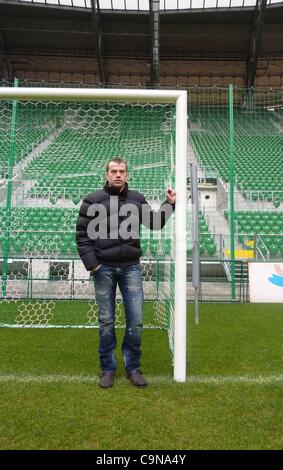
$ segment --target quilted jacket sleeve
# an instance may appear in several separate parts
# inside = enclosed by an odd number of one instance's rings
[[[159,230],[163,228],[175,209],[175,205],[176,204],[172,205],[166,201],[162,204],[158,210],[154,210],[149,204],[143,196],[142,207],[142,218],[141,223],[145,226],[151,230]]]
[[[80,208],[79,215],[77,220],[76,229],[76,239],[78,252],[86,270],[90,270],[95,267],[99,265],[96,255],[95,250],[95,245],[94,241],[88,237],[87,228],[91,218],[87,215],[89,206],[93,203],[89,194],[84,200]]]

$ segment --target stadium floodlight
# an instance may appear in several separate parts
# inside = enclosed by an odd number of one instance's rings
[[[48,262],[55,266],[64,264],[63,247],[58,232],[49,243],[50,250],[44,246],[48,236],[39,232],[49,229],[53,217],[49,214],[42,225],[35,210],[43,200],[41,216],[57,201],[58,194],[54,191],[55,181],[51,189],[47,187],[46,178],[41,188],[42,192],[34,204],[29,201],[39,185],[38,181],[31,184],[28,178],[20,186],[21,175],[28,174],[29,165],[38,162],[33,178],[35,181],[42,168],[45,153],[51,145],[56,145],[56,161],[60,159],[58,143],[66,135],[81,134],[81,141],[90,142],[92,137],[96,138],[96,143],[114,140],[119,143],[119,149],[123,148],[123,156],[127,159],[133,151],[140,157],[145,148],[155,145],[155,155],[163,147],[169,156],[169,165],[159,157],[159,161],[143,163],[145,180],[147,168],[153,168],[162,175],[162,170],[165,163],[165,174],[160,199],[164,197],[165,184],[169,183],[175,186],[177,193],[177,199],[173,220],[174,226],[171,233],[174,239],[170,245],[170,251],[159,263],[162,267],[164,278],[162,295],[158,290],[157,303],[167,303],[163,312],[168,321],[169,337],[173,351],[174,381],[182,382],[186,381],[186,248],[187,190],[187,92],[178,90],[102,89],[2,87],[0,91],[0,111],[3,115],[2,125],[7,117],[3,137],[10,126],[15,126],[14,133],[10,133],[10,155],[7,159],[2,171],[4,186],[11,189],[6,208],[8,226],[3,233],[6,257],[11,259],[14,251],[22,254],[17,256],[26,262],[27,290],[32,303],[30,307],[26,306],[22,290],[24,285],[17,276],[10,278],[5,271],[1,281],[2,302],[10,298],[16,301],[22,300],[20,311],[20,318],[29,318],[28,322],[38,326],[34,313],[40,304],[40,313],[47,307],[44,327],[50,327],[49,321],[54,304],[54,300],[66,298],[54,295],[45,298],[43,290],[48,283]],[[11,137],[24,140],[28,124],[34,131],[39,129],[42,121],[41,131],[45,133],[40,143],[36,148],[37,154],[25,149],[16,159],[10,158],[12,153],[16,151],[11,144]],[[130,116],[137,112],[136,129],[145,129],[146,135],[138,141],[136,150],[130,136],[131,121],[126,127],[127,137],[121,142],[117,136],[124,124],[119,121],[129,108]],[[17,207],[24,218],[32,207],[34,228],[38,233],[38,239],[33,238],[33,247],[23,248],[29,241],[27,235],[23,240],[18,236],[27,226],[18,222],[13,226]],[[65,173],[56,186],[56,191],[63,190],[57,187],[69,178],[70,183],[75,173]],[[85,280],[72,278],[72,296],[78,284],[82,287],[86,285]],[[61,275],[58,267],[57,271],[62,287],[71,279],[69,274]],[[159,116],[159,125],[158,136],[149,113]],[[37,283],[33,282],[32,297],[30,293],[30,276],[40,273]],[[12,114],[13,104],[18,103],[18,116],[8,117],[8,113]],[[104,157],[105,163],[112,155],[107,149]],[[93,163],[93,175],[97,174],[99,168]],[[41,243],[41,247],[33,251],[34,243]],[[149,193],[150,186],[147,186],[147,199],[153,200]],[[16,285],[18,290],[14,296],[10,292]],[[36,298],[36,286],[40,286],[41,292]],[[49,109],[48,120],[42,118],[44,114]],[[76,201],[73,196],[73,203],[77,205],[80,200],[80,195]],[[142,166],[136,158],[136,167],[141,169]],[[157,285],[162,286],[158,273]],[[153,149],[149,149],[149,155],[153,154]],[[28,326],[23,323],[19,322],[19,326]],[[56,289],[52,283],[52,293]],[[62,250],[58,253],[59,243]],[[57,212],[61,209],[57,203]],[[158,248],[156,256],[161,253]],[[23,194],[19,196],[22,187]],[[54,175],[54,182],[58,175]]]

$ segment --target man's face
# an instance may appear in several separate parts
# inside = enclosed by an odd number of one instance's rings
[[[105,176],[110,185],[111,186],[117,189],[121,190],[124,188],[126,181],[128,177],[128,174],[126,170],[126,165],[123,163],[110,162],[108,169]]]

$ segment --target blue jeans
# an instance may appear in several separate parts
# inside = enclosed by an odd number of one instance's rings
[[[122,350],[126,372],[128,373],[140,368],[142,320],[143,292],[141,269],[139,264],[135,264],[127,267],[115,267],[103,265],[94,274],[95,291],[99,314],[99,346],[100,364],[103,371],[115,372],[117,366],[115,354],[115,349],[117,345],[115,330],[115,309],[116,289],[118,284],[121,292],[125,309],[126,329],[122,345]]]

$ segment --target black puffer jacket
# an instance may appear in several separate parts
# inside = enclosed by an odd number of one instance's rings
[[[172,211],[173,206],[165,202],[157,212],[152,210],[142,194],[136,191],[129,190],[127,182],[122,192],[120,192],[106,183],[103,189],[97,191],[89,194],[84,199],[80,209],[76,227],[77,231],[76,237],[78,252],[86,269],[90,270],[97,266],[101,263],[106,265],[115,266],[126,266],[137,263],[142,253],[140,246],[140,240],[136,236],[125,239],[118,234],[116,239],[110,236],[110,200],[110,196],[116,196],[116,213],[111,210],[111,218],[118,218],[118,228],[128,216],[119,214],[121,207],[125,204],[132,204],[136,206],[139,219],[137,225],[139,229],[141,223],[151,229],[158,229],[163,228]],[[104,221],[107,225],[107,236],[95,238],[89,236],[88,224],[92,221],[97,220],[98,213],[93,210],[94,204],[101,204],[106,209],[105,214]],[[142,219],[142,211],[148,213],[150,216]],[[99,222],[104,222],[101,218]],[[159,219],[159,224],[155,224]]]

